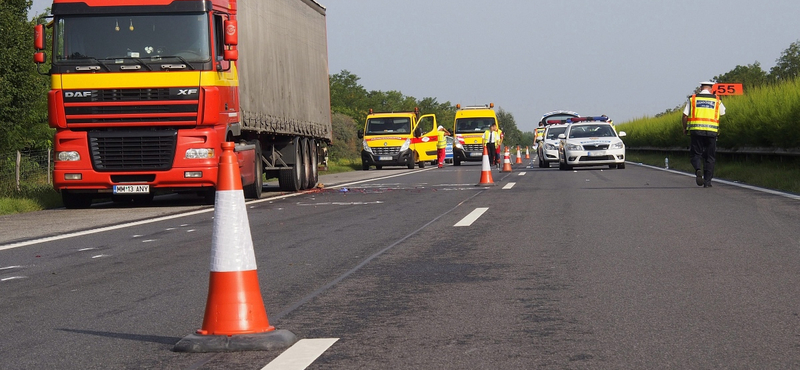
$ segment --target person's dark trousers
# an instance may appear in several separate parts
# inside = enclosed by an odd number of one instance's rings
[[[486,147],[487,149],[490,166],[494,166],[496,161],[496,153],[495,144],[493,143],[486,143]]]
[[[695,170],[702,169],[705,184],[709,184],[713,178],[715,163],[716,146],[717,136],[711,136],[699,135],[693,133],[691,136],[690,150],[691,156],[691,163]]]

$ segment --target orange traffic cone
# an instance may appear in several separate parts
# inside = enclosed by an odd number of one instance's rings
[[[530,147],[526,146],[525,159],[530,159],[529,148]]]
[[[505,152],[504,157],[504,161],[503,165],[502,172],[512,172],[512,167],[510,161],[510,156],[509,149],[507,146]]]
[[[493,186],[495,185],[492,178],[491,171],[491,166],[489,162],[488,153],[486,146],[485,145],[483,149],[482,164],[482,168],[480,182],[475,186]]]
[[[517,149],[515,164],[523,164],[520,150],[520,147],[518,144]]]
[[[294,334],[285,330],[277,330],[269,324],[259,285],[254,251],[243,193],[237,156],[234,152],[235,143],[227,142],[222,144],[215,203],[208,298],[202,328],[195,333],[185,337],[175,345],[173,350],[177,352],[212,352],[277,349],[289,347],[298,340]]]

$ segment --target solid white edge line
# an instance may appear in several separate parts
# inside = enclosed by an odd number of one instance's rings
[[[214,207],[204,209],[171,215],[148,219],[122,224],[104,227],[59,235],[3,245],[0,245],[0,251],[12,249],[37,244],[60,240],[80,236],[88,235],[142,225],[174,219],[206,213],[214,211]],[[365,182],[380,180],[396,177],[432,170],[433,169],[424,169],[411,172],[407,172],[393,175],[331,186],[328,188],[335,188],[348,186]],[[305,191],[277,196],[246,202],[246,204],[251,204],[287,198],[302,195],[313,189],[310,189]]]
[[[507,190],[513,188],[515,184],[515,182],[509,182],[501,189],[503,190]]]
[[[470,213],[457,223],[453,227],[460,227],[469,226],[475,221],[484,213],[489,209],[485,207],[480,207],[482,208],[477,208]]]
[[[795,200],[800,200],[800,195],[793,194],[769,189],[739,183],[715,178],[712,182],[716,182],[747,189],[780,196]],[[688,173],[651,165],[643,164],[644,163],[625,161],[628,163],[644,167],[677,174],[692,177],[696,175]]]
[[[321,338],[319,339],[302,339],[293,345],[261,369],[264,370],[301,370],[306,368],[310,365],[323,353],[340,338]]]

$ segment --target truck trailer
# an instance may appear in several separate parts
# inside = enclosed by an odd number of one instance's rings
[[[165,192],[192,192],[213,201],[222,142],[235,142],[246,197],[259,198],[265,178],[277,178],[282,190],[295,191],[314,187],[318,180],[318,167],[326,161],[325,151],[332,140],[327,56],[326,9],[315,0],[53,0],[51,23],[35,25],[34,60],[41,66],[45,61],[46,26],[51,29],[50,90],[48,96],[49,125],[56,129],[55,145],[54,187],[60,192],[66,208],[88,208],[94,198],[107,197],[117,200],[150,200],[155,194]]]

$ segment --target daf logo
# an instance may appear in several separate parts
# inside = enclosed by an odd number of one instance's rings
[[[192,95],[197,94],[198,90],[199,89],[179,89],[177,95]]]
[[[388,144],[388,142],[384,142],[383,145],[383,146],[387,146]]]
[[[67,98],[89,98],[93,95],[91,91],[87,91],[81,92],[80,91],[74,92],[70,91],[66,91],[65,93],[64,91],[64,97]]]

